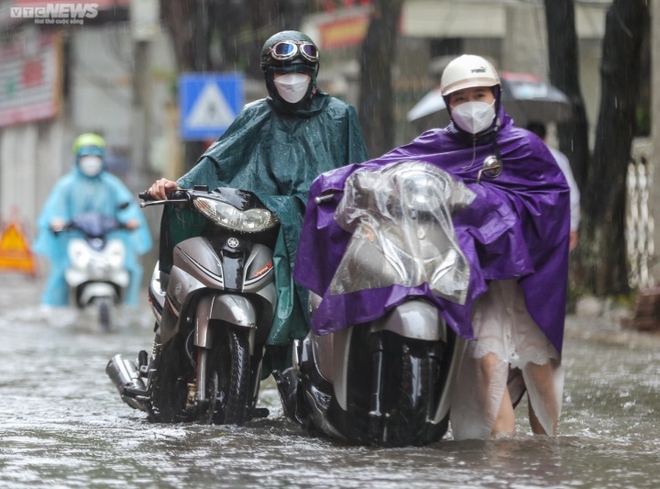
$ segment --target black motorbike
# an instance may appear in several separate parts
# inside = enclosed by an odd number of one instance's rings
[[[172,205],[174,218],[189,219],[200,227],[197,234],[174,245],[171,270],[166,274],[156,266],[149,289],[149,300],[156,319],[156,337],[151,355],[141,350],[135,363],[117,355],[108,362],[106,371],[118,389],[122,400],[132,407],[146,412],[151,421],[164,423],[193,422],[224,424],[241,424],[252,418],[267,415],[267,410],[256,408],[265,346],[272,322],[277,300],[273,268],[273,251],[279,227],[278,218],[250,192],[229,188],[210,190],[205,186],[196,186],[191,190],[176,190],[168,200],[146,202],[141,205]],[[161,241],[167,238],[168,226],[162,226]],[[147,201],[148,193],[139,196]]]

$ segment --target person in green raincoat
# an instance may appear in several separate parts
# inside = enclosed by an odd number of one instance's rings
[[[260,57],[269,97],[247,104],[228,129],[200,158],[195,167],[176,182],[162,178],[148,189],[153,198],[164,199],[177,188],[191,188],[195,185],[206,185],[210,188],[229,187],[252,191],[279,219],[281,226],[274,257],[274,264],[278,297],[277,310],[267,343],[267,353],[264,360],[264,378],[276,369],[280,371],[288,366],[291,340],[304,338],[309,330],[309,319],[307,315],[307,290],[294,283],[292,274],[310,183],[321,173],[350,164],[366,161],[368,156],[354,107],[323,92],[317,85],[319,54],[317,47],[307,35],[297,31],[287,30],[275,34],[265,42]],[[173,214],[180,211],[167,207],[164,212],[164,226],[168,226],[167,239],[161,241],[160,268],[166,274],[171,268],[171,252],[175,244],[198,233],[194,225],[186,226],[183,219],[173,218]]]

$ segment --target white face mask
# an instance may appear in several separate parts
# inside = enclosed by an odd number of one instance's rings
[[[280,97],[286,101],[293,104],[302,100],[307,92],[311,79],[310,75],[299,73],[287,73],[273,80]]]
[[[453,120],[460,128],[472,134],[477,134],[489,128],[495,118],[494,101],[490,104],[483,102],[474,101],[476,102],[467,102],[453,108],[451,114]]]
[[[93,177],[97,175],[101,172],[103,165],[103,160],[100,156],[90,155],[80,157],[79,162],[79,167],[83,174],[90,177]]]

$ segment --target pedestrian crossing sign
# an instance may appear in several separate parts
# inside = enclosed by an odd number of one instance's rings
[[[179,99],[180,133],[183,140],[204,140],[215,139],[223,134],[236,117],[244,105],[244,99],[243,76],[236,73],[219,73],[207,74],[190,73],[179,76]]]

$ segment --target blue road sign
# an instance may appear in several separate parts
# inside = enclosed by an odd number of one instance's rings
[[[216,73],[194,74],[190,73],[179,76],[179,98],[180,134],[183,140],[204,140],[215,139],[224,133],[243,107],[244,103],[243,75],[236,73],[228,73],[224,74]]]

